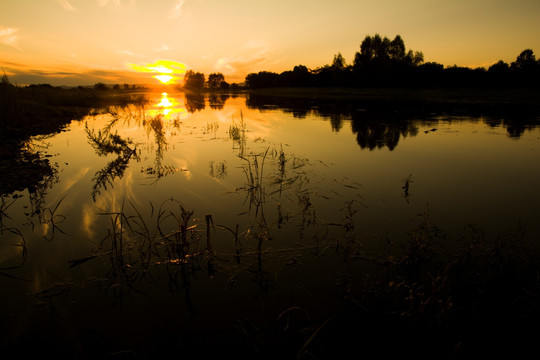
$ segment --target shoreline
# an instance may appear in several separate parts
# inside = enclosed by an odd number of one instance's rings
[[[540,89],[530,88],[411,88],[339,88],[267,88],[246,90],[246,93],[264,96],[286,97],[290,98],[307,99],[334,100],[411,100],[442,103],[468,103],[489,104],[493,103],[516,104],[528,104],[540,107]]]

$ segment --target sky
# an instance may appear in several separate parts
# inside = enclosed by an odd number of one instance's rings
[[[432,61],[448,66],[455,65],[472,67],[489,66],[500,60],[510,63],[525,49],[531,49],[540,55],[540,0],[250,0],[0,0],[0,72],[5,72],[17,84],[48,83],[55,85],[89,85],[97,83],[160,83],[154,76],[168,75],[181,84],[183,72],[190,69],[208,74],[222,72],[229,83],[241,83],[248,73],[262,71],[283,72],[301,64],[313,69],[330,63],[338,52],[351,64],[366,35],[378,34],[392,39],[398,34],[403,38],[407,50],[422,51],[425,62]]]

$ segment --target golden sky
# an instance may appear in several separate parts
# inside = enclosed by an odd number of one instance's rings
[[[540,53],[540,0],[254,0],[0,0],[0,68],[18,83],[50,83],[56,85],[94,84],[99,81],[107,83],[157,83],[156,72],[138,70],[169,62],[175,66],[171,75],[180,81],[184,69],[191,69],[205,73],[222,72],[228,82],[242,82],[248,73],[264,70],[282,72],[300,64],[313,68],[331,63],[334,55],[340,52],[350,64],[365,35],[379,34],[393,39],[398,33],[404,39],[407,49],[423,52],[425,61],[435,61],[445,65],[488,66],[500,60],[512,63],[522,50],[529,48]]]

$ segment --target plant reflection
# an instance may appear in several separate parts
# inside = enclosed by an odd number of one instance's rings
[[[143,168],[140,171],[156,181],[167,175],[175,173],[179,170],[172,166],[163,164],[163,159],[168,147],[166,130],[167,125],[177,129],[181,126],[178,120],[170,122],[166,120],[166,116],[163,112],[147,118],[145,108],[135,111],[131,108],[119,109],[109,108],[107,115],[112,117],[103,128],[98,130],[90,129],[87,122],[85,125],[85,130],[89,144],[93,147],[96,154],[101,157],[116,155],[115,159],[110,161],[107,165],[96,173],[93,179],[92,198],[96,201],[96,196],[109,186],[113,186],[116,179],[122,178],[131,160],[140,161],[140,151],[137,144],[130,138],[121,135],[116,131],[112,132],[117,125],[128,126],[134,121],[139,122],[139,126],[145,126],[148,132],[154,134],[155,152],[154,165]]]
[[[131,139],[124,139],[117,133],[111,134],[108,126],[103,132],[100,130],[96,131],[89,128],[86,122],[85,130],[89,142],[96,152],[97,156],[106,156],[110,154],[117,154],[116,159],[112,160],[102,169],[97,172],[92,180],[94,183],[92,190],[92,198],[96,201],[96,196],[100,194],[102,189],[106,189],[108,184],[112,187],[116,178],[122,178],[131,158],[138,158],[136,148]]]
[[[142,170],[142,172],[153,177],[155,177],[156,181],[165,176],[177,172],[176,168],[172,166],[162,165],[163,158],[168,146],[164,126],[164,121],[163,116],[159,115],[151,119],[147,123],[149,127],[153,133],[156,146],[155,155],[154,166]]]

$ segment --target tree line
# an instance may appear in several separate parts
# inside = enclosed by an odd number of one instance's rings
[[[325,65],[312,70],[303,65],[297,65],[293,69],[279,73],[264,71],[248,74],[245,79],[246,86],[253,89],[275,87],[427,87],[434,86],[457,87],[478,87],[482,86],[497,87],[520,86],[538,86],[540,78],[540,61],[536,60],[534,53],[530,48],[521,52],[514,62],[509,64],[501,60],[487,68],[477,68],[461,67],[456,65],[448,67],[436,62],[424,62],[423,53],[419,51],[407,50],[404,42],[399,34],[392,40],[377,34],[373,36],[366,36],[360,46],[360,51],[356,52],[352,64],[347,64],[341,53],[336,54],[331,65]]]
[[[331,64],[324,65],[314,69],[309,69],[303,65],[297,65],[292,69],[280,73],[265,71],[248,74],[245,78],[245,86],[252,89],[280,87],[432,87],[440,86],[447,87],[532,87],[540,84],[540,60],[536,60],[533,50],[529,49],[523,50],[517,57],[515,61],[509,64],[501,60],[487,68],[483,67],[473,68],[454,65],[446,67],[438,62],[424,62],[423,52],[407,50],[403,38],[398,34],[393,40],[377,35],[367,35],[361,43],[359,51],[355,53],[352,64],[348,64],[341,53],[335,55]],[[237,89],[240,85],[227,83],[222,73],[211,73],[206,80],[204,73],[189,70],[184,76],[184,89]]]
[[[226,82],[223,74],[218,72],[210,74],[206,80],[205,74],[200,72],[196,72],[192,70],[188,70],[184,76],[184,88],[191,90],[200,90],[204,88],[213,89],[213,90],[220,89],[225,90],[232,89],[236,89],[240,86],[237,84],[230,84]]]

